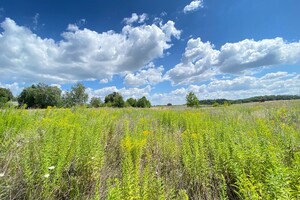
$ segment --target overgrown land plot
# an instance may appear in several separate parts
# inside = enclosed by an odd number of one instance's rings
[[[182,109],[87,109],[83,108],[65,109],[30,110],[6,109],[0,111],[0,199],[156,199],[296,199],[300,199],[300,101],[283,101],[278,102],[246,104],[212,108]]]

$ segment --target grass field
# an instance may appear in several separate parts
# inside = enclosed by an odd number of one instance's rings
[[[284,101],[234,105],[226,107],[188,109],[165,108],[145,109],[86,109],[82,108],[66,109],[26,110],[8,109],[0,111],[0,199],[141,199],[176,199],[180,200],[193,199],[300,199],[300,101]]]

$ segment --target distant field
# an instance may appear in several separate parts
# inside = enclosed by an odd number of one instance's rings
[[[149,109],[89,109],[81,108],[67,109],[25,110],[9,109],[0,111],[0,199],[157,199],[300,199],[300,100],[296,101],[282,101],[233,105],[225,107],[201,107],[197,109],[188,109],[182,106],[176,107],[157,107]]]

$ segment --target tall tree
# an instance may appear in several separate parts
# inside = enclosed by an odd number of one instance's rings
[[[85,91],[86,89],[84,85],[80,83],[78,83],[71,87],[71,91],[70,92],[66,92],[63,97],[64,105],[66,107],[71,107],[77,105],[83,105],[87,102],[88,98],[88,94]]]
[[[113,107],[119,107],[120,108],[125,106],[125,103],[123,99],[122,94],[121,96],[120,94],[116,96],[113,103],[112,104]]]
[[[199,101],[197,97],[193,92],[189,92],[187,96],[186,97],[186,105],[189,107],[198,107],[199,105]]]
[[[88,99],[88,95],[85,91],[85,89],[86,89],[84,85],[80,83],[77,83],[76,85],[71,88],[71,92],[72,98],[75,104],[78,105],[82,105],[86,103]]]
[[[24,89],[21,93],[18,98],[18,103],[21,105],[25,104],[30,108],[46,108],[49,106],[59,106],[61,102],[61,91],[58,87],[54,86],[49,86],[45,84],[41,83],[38,84]]]

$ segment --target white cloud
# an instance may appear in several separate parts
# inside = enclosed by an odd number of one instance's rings
[[[52,39],[42,38],[33,33],[27,28],[16,24],[12,19],[7,18],[0,24],[4,31],[0,35],[0,77],[2,81],[48,82],[49,83],[60,83],[75,82],[81,80],[100,80],[104,79],[111,80],[113,75],[138,70],[154,59],[164,56],[164,50],[171,48],[171,37],[179,38],[180,32],[174,27],[174,23],[170,21],[165,24],[158,25],[154,24],[150,25],[142,25],[134,27],[128,25],[124,26],[121,33],[117,33],[110,31],[100,33],[85,28],[81,29],[76,25],[69,25],[67,31],[62,33],[62,40],[57,42]]]
[[[289,43],[285,42],[282,38],[275,38],[273,39],[266,39],[258,41],[251,40],[247,39],[236,43],[227,43],[221,47],[220,51],[219,60],[220,70],[225,73],[238,73],[245,70],[265,66],[271,66],[283,64],[295,64],[300,62],[300,42]]]
[[[169,38],[169,42],[170,41],[172,36],[173,36],[178,39],[180,38],[181,32],[181,31],[176,29],[175,27],[175,23],[173,21],[169,21],[165,24],[162,24],[161,22],[161,27],[162,31],[166,34],[167,38]]]
[[[183,55],[180,63],[166,73],[166,78],[171,80],[173,84],[187,84],[203,80],[207,80],[215,75],[215,71],[209,69],[218,63],[219,51],[213,49],[213,46],[209,42],[203,43],[200,38],[195,39],[190,39],[187,44],[187,46]]]
[[[123,22],[124,21],[126,24],[131,24],[138,21],[139,20],[139,16],[135,13],[132,13],[132,16],[129,18],[124,18]]]
[[[193,1],[189,4],[185,6],[183,10],[184,12],[185,13],[186,13],[198,10],[199,8],[203,8],[203,0],[195,0]]]
[[[103,101],[105,97],[105,96],[113,92],[120,92],[124,99],[125,100],[131,97],[134,98],[141,98],[142,96],[146,96],[148,99],[150,95],[149,96],[150,91],[151,93],[152,87],[148,85],[149,86],[147,86],[143,88],[126,88],[124,87],[119,89],[116,87],[115,86],[98,89],[87,88],[87,90],[86,90],[89,95],[89,98],[96,97],[100,97]]]
[[[130,25],[136,22],[139,23],[143,23],[148,19],[148,15],[145,13],[144,13],[140,15],[135,14],[137,13],[132,13],[132,16],[129,18],[124,18],[124,20],[123,20],[126,24]]]
[[[143,13],[143,14],[139,16],[139,20],[138,23],[143,23],[148,19],[148,15],[145,13]]]
[[[67,30],[73,32],[75,32],[79,30],[79,27],[75,24],[68,24]]]
[[[50,86],[60,88],[58,89],[62,89],[62,86],[59,84],[50,84]]]
[[[192,84],[186,87],[181,87],[169,92],[161,93],[153,93],[154,88],[149,85],[142,88],[132,87],[134,88],[118,88],[115,86],[98,89],[87,88],[87,93],[89,94],[89,98],[95,97],[99,97],[104,101],[105,96],[113,92],[120,92],[123,96],[125,100],[131,97],[136,98],[140,98],[145,95],[150,100],[153,105],[165,105],[168,103],[172,103],[173,105],[180,104],[184,104],[186,95],[189,91],[193,91],[199,99],[218,99],[222,98],[229,99],[238,99],[264,95],[300,95],[300,73],[276,72],[272,72],[259,77],[251,76],[242,75],[244,76],[237,76],[231,79],[213,80],[205,84],[198,85]],[[0,87],[9,88],[15,96],[21,93],[24,88],[24,84],[15,82],[11,84],[6,84],[0,83]],[[61,88],[59,84],[50,84],[54,86]]]
[[[106,79],[102,79],[101,78],[100,83],[103,83],[104,84],[109,82],[109,79],[105,78]]]
[[[143,69],[142,69],[135,73],[129,73],[125,76],[124,81],[125,84],[128,85],[134,86],[149,85],[153,85],[163,81],[164,80],[163,77],[162,73],[164,70],[163,66],[157,67],[152,63],[150,63]]]
[[[240,76],[235,78],[231,80],[217,80],[213,81],[207,85],[204,94],[202,94],[202,99],[210,98],[213,99],[221,98],[234,99],[246,98],[255,96],[268,95],[280,95],[289,94],[300,95],[300,74],[294,73],[279,72],[275,73],[270,73],[265,75],[261,77],[247,76]]]
[[[36,30],[38,26],[39,17],[40,17],[39,13],[36,13],[34,17],[33,18],[33,30]]]
[[[174,84],[189,84],[211,79],[215,74],[239,74],[255,70],[259,70],[263,67],[269,67],[288,64],[300,65],[300,42],[288,43],[281,38],[267,39],[256,41],[247,39],[236,43],[227,43],[218,50],[214,49],[214,46],[208,42],[202,42],[200,38],[195,39],[191,38],[188,42],[180,63],[166,73],[166,77]]]
[[[300,95],[300,73],[274,72],[276,73],[268,73],[261,77],[249,76],[239,76],[232,79],[226,80],[213,80],[206,84],[198,85],[191,85],[177,89],[168,93],[156,93],[151,96],[151,100],[154,105],[161,104],[159,105],[164,105],[168,103],[177,104],[185,104],[185,99],[186,95],[189,91],[193,91],[199,99],[218,99],[222,98],[229,99],[238,99],[251,97],[255,96],[270,95]]]
[[[80,27],[84,26],[86,22],[86,19],[82,19],[78,20],[75,24],[68,24],[67,30],[71,32],[74,32],[79,31]]]

